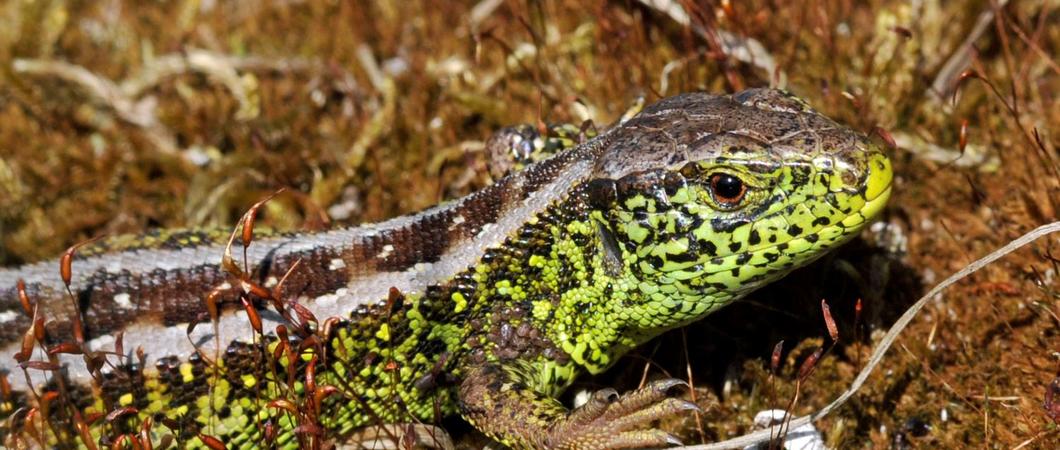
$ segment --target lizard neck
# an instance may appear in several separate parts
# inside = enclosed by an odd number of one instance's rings
[[[681,319],[659,313],[646,301],[657,281],[642,278],[634,251],[621,248],[603,212],[592,207],[588,192],[592,189],[588,183],[575,188],[567,200],[549,208],[531,219],[502,246],[491,252],[468,272],[476,287],[472,293],[462,294],[456,304],[473,297],[469,343],[472,350],[466,363],[477,364],[488,360],[531,365],[527,379],[534,380],[543,393],[561,390],[582,370],[599,374],[630,349],[668,329],[678,326]]]

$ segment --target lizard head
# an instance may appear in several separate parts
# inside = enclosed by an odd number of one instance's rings
[[[891,165],[881,148],[862,135],[811,110],[804,101],[778,90],[754,89],[727,96],[687,94],[661,100],[608,135],[586,191],[607,252],[635,280],[641,299],[630,312],[635,322],[646,328],[666,328],[690,322],[813,260],[852,237],[881,211],[889,196],[892,176]]]

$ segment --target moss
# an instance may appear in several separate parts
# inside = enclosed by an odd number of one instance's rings
[[[481,143],[493,129],[517,122],[560,121],[610,123],[640,94],[652,98],[688,90],[730,90],[767,84],[777,75],[719,55],[717,44],[634,2],[508,2],[472,23],[470,2],[304,2],[290,5],[169,2],[111,8],[111,2],[6,2],[0,11],[0,99],[0,264],[41,260],[87,238],[163,228],[230,226],[250,205],[284,186],[291,189],[269,204],[261,222],[278,230],[360,223],[415,211],[471,191],[489,182]],[[848,384],[871,344],[868,330],[886,326],[922,288],[1006,240],[1058,215],[1060,193],[1056,59],[1060,44],[1059,13],[1036,2],[1012,2],[978,40],[972,67],[1002,94],[977,79],[964,81],[956,104],[932,91],[931,83],[988,5],[971,1],[923,2],[919,11],[904,2],[733,2],[727,9],[706,7],[692,15],[714,27],[755,39],[769,50],[794,91],[826,114],[868,132],[881,125],[896,135],[926,138],[957,159],[964,119],[970,146],[1000,160],[990,171],[933,158],[919,147],[893,151],[898,179],[887,221],[890,232],[871,233],[835,258],[810,268],[687,331],[687,344],[675,333],[662,338],[664,351],[622,360],[606,384],[633,387],[645,356],[673,373],[684,373],[683,348],[693,355],[692,373],[725,402],[710,410],[703,437],[729,436],[747,429],[752,414],[734,405],[779,406],[792,396],[793,372],[803,353],[791,351],[778,378],[762,369],[776,340],[799,341],[821,334],[817,304],[825,296],[841,318],[844,339],[803,387],[797,410],[823,405]],[[900,438],[938,449],[982,445],[1047,449],[1057,430],[1041,412],[1042,392],[1056,373],[1057,266],[1055,241],[1006,260],[952,290],[913,325],[906,338],[856,402],[820,425],[836,447],[891,447]],[[16,57],[71,63],[130,90],[147,80],[127,110],[60,76],[17,70]],[[194,53],[207,48],[215,66],[148,81],[145,70],[165,58]],[[688,443],[702,436],[694,424],[681,422],[679,433]],[[909,428],[913,418],[932,425],[925,435]],[[854,321],[853,300],[865,298],[865,311]]]

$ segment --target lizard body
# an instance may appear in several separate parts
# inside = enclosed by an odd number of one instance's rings
[[[665,331],[695,321],[850,239],[881,210],[890,193],[891,168],[882,151],[862,136],[809,109],[804,102],[779,91],[759,89],[726,96],[686,94],[661,100],[631,119],[575,147],[527,167],[468,197],[415,214],[361,227],[314,233],[280,233],[257,237],[247,248],[248,271],[239,278],[220,264],[226,237],[200,231],[158,232],[149,239],[111,239],[86,250],[73,261],[72,302],[53,261],[0,270],[0,363],[11,385],[0,411],[10,416],[4,431],[8,445],[75,447],[131,441],[139,433],[156,443],[167,440],[185,448],[224,443],[228,448],[311,447],[372,423],[434,422],[441,416],[461,414],[483,432],[509,446],[533,448],[601,448],[662,445],[668,437],[654,430],[640,430],[645,421],[687,407],[665,396],[667,381],[617,399],[606,392],[572,413],[554,399],[579,373],[604,371],[626,352]],[[64,370],[24,368],[26,360],[50,361]],[[31,307],[27,311],[15,285],[22,279]],[[44,352],[73,341],[78,351]],[[211,315],[207,298],[224,307]],[[9,356],[21,352],[22,364]]]

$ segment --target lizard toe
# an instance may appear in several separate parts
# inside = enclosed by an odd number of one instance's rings
[[[585,450],[597,450],[652,447],[664,447],[680,443],[674,437],[658,429],[650,428],[651,422],[687,411],[696,411],[700,408],[693,403],[668,396],[670,389],[678,385],[687,384],[679,380],[667,379],[653,382],[642,388],[620,395],[612,389],[606,389],[595,392],[586,404],[570,412],[567,417],[552,425],[545,441],[546,447],[554,449]]]

